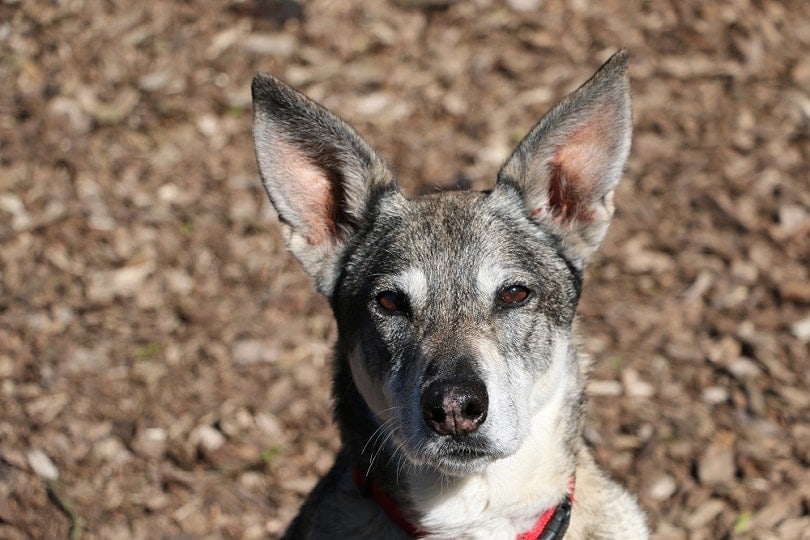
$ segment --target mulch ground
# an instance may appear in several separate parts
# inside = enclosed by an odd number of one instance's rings
[[[704,2],[700,1],[418,0],[359,2],[272,0],[158,2],[7,0],[0,4],[0,538],[276,537],[295,513],[302,497],[328,468],[338,441],[329,415],[328,366],[334,327],[327,307],[281,244],[276,219],[261,190],[252,149],[249,83],[255,71],[272,71],[351,121],[397,169],[408,192],[460,184],[486,189],[511,148],[557,99],[586,79],[616,48],[632,51],[635,138],[630,163],[617,196],[618,211],[603,250],[588,271],[580,312],[584,346],[595,358],[587,435],[601,464],[639,496],[658,539],[810,538],[810,3],[801,0]]]

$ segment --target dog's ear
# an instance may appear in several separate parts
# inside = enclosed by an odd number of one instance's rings
[[[287,247],[300,260],[320,291],[327,295],[331,294],[336,273],[335,267],[346,241],[361,223],[372,200],[384,190],[397,190],[392,172],[367,143],[343,120],[279,80],[267,74],[257,74],[252,83],[254,114],[253,133],[258,164],[263,184],[280,217]]]
[[[605,236],[614,210],[613,191],[620,179],[630,149],[631,131],[631,103],[628,72],[628,51],[622,50],[613,55],[594,76],[545,115],[516,148],[499,173],[496,190],[515,188],[520,192],[533,219],[544,223],[562,237],[564,249],[580,269],[586,264]]]

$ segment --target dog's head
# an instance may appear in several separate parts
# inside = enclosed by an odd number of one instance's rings
[[[615,54],[592,78],[544,116],[507,159],[491,192],[448,192],[407,200],[399,191],[390,168],[350,126],[325,109],[269,75],[258,75],[253,82],[256,151],[263,183],[281,219],[287,245],[332,304],[338,322],[340,351],[346,356],[357,389],[394,443],[412,462],[429,464],[448,474],[469,474],[497,459],[513,454],[528,437],[530,420],[559,394],[569,375],[572,358],[570,335],[584,267],[604,237],[613,212],[613,191],[620,178],[630,145],[631,117],[626,51]]]

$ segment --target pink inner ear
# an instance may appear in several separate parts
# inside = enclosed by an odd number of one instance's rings
[[[588,170],[582,166],[583,153],[587,151],[583,147],[573,148],[568,147],[563,150],[552,160],[548,188],[548,205],[553,218],[562,223],[569,223],[575,221],[590,221],[593,216],[590,206],[592,200],[594,179],[588,176]]]
[[[575,222],[590,222],[595,218],[593,205],[601,195],[598,191],[611,189],[600,184],[601,177],[612,165],[611,147],[614,137],[608,132],[610,114],[596,114],[594,119],[571,134],[557,149],[549,163],[548,208],[552,216],[559,222],[569,224]]]
[[[334,184],[326,170],[316,165],[290,145],[278,141],[274,144],[278,163],[282,165],[284,172],[284,178],[279,186],[283,193],[283,197],[306,227],[306,238],[310,244],[317,245],[337,236],[337,225],[334,218],[336,206]]]

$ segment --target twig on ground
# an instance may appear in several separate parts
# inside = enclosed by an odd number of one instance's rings
[[[58,479],[46,479],[47,491],[49,495],[59,508],[70,520],[69,540],[81,540],[83,533],[83,520],[76,510],[73,501],[64,491]]]

